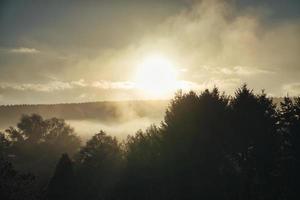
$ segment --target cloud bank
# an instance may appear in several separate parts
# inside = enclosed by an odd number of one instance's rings
[[[188,8],[183,9],[180,13],[170,17],[160,24],[148,34],[125,48],[106,51],[93,59],[78,61],[77,66],[79,70],[81,66],[88,66],[89,71],[96,71],[99,66],[104,66],[100,70],[100,76],[117,78],[130,77],[130,72],[135,71],[136,63],[145,55],[158,52],[166,55],[171,58],[179,69],[185,69],[180,71],[179,77],[180,81],[187,81],[198,86],[192,89],[201,90],[203,85],[216,85],[231,94],[245,81],[256,90],[266,89],[271,94],[278,96],[286,94],[286,89],[283,85],[296,81],[300,75],[299,52],[300,54],[300,18],[295,18],[287,20],[281,19],[270,21],[268,10],[261,7],[238,7],[235,1],[205,0],[203,1],[193,1]]]
[[[146,55],[160,53],[171,59],[178,72],[178,80],[181,85],[194,90],[201,90],[206,87],[218,86],[229,94],[233,94],[235,89],[245,82],[252,88],[258,91],[264,88],[270,94],[277,96],[289,94],[294,95],[300,95],[298,88],[300,73],[300,20],[298,16],[286,18],[280,16],[290,10],[279,9],[280,13],[271,5],[266,6],[259,1],[250,1],[255,3],[244,4],[237,0],[217,0],[185,1],[184,5],[174,0],[167,3],[168,7],[162,7],[161,2],[157,1],[147,4],[136,2],[124,10],[119,4],[95,5],[84,5],[83,15],[79,18],[75,8],[70,12],[60,13],[60,23],[47,23],[51,17],[51,11],[44,25],[36,26],[32,25],[34,30],[21,38],[17,38],[14,46],[20,48],[10,48],[9,53],[0,52],[0,77],[2,81],[0,85],[0,103],[17,102],[17,99],[28,102],[61,101],[67,101],[77,99],[81,101],[98,100],[113,100],[141,98],[133,77],[139,63]],[[130,24],[130,29],[114,21],[108,21],[114,19],[122,19],[125,24]],[[154,20],[150,14],[145,15],[150,6],[157,15]],[[112,9],[110,13],[98,12],[101,6]],[[136,11],[128,12],[131,8],[140,8]],[[168,10],[172,4],[174,4],[172,11]],[[116,24],[112,28],[107,24]],[[33,31],[38,30],[39,35]],[[119,13],[116,13],[115,5]],[[50,93],[54,97],[49,98]]]
[[[20,48],[15,48],[8,50],[12,53],[16,53],[25,54],[35,54],[40,52],[40,51],[34,48],[18,47]]]

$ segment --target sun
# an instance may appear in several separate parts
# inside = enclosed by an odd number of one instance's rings
[[[144,57],[139,64],[136,75],[136,81],[138,88],[148,95],[152,97],[164,97],[169,94],[175,91],[177,86],[177,72],[173,63],[166,57],[161,55],[155,54],[157,55],[152,55]]]

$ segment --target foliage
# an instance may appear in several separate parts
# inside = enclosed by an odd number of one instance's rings
[[[47,190],[46,198],[50,200],[59,200],[74,199],[75,197],[74,193],[75,187],[75,180],[74,175],[73,166],[72,162],[67,154],[62,154],[62,155],[56,167],[54,174],[49,183]]]
[[[36,175],[41,185],[45,185],[52,173],[56,163],[62,153],[68,153],[72,156],[79,148],[80,144],[80,140],[76,135],[73,129],[62,119],[53,118],[49,119],[44,119],[40,116],[36,114],[30,115],[23,115],[20,121],[17,125],[17,127],[9,127],[2,135],[2,142],[10,144],[6,148],[6,155],[9,155],[11,161],[17,169],[26,172],[30,172]]]
[[[116,138],[106,135],[106,132],[101,131],[96,134],[83,146],[75,157],[76,158],[78,181],[80,179],[78,187],[82,188],[79,195],[81,199],[87,199],[108,198],[107,196],[119,179],[121,166],[122,166],[122,154],[121,147]]]
[[[14,169],[13,165],[11,163],[1,156],[0,157],[0,199],[11,200],[18,200],[25,199],[32,200],[37,199],[37,192],[35,189],[35,177],[31,174],[20,173]]]

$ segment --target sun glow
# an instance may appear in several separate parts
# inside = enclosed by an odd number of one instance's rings
[[[138,65],[138,69],[136,74],[136,78],[137,86],[145,93],[153,97],[164,97],[175,91],[177,88],[178,83],[177,82],[177,72],[174,65],[168,58],[161,55],[151,55],[153,56],[148,56],[144,58],[140,64]]]

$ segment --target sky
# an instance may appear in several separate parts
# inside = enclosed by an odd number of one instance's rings
[[[0,0],[0,104],[40,104],[95,101],[112,101],[136,99],[170,98],[177,89],[201,91],[206,88],[218,87],[230,95],[245,82],[258,93],[263,88],[270,96],[300,95],[300,0],[294,0],[165,0],[100,0],[96,1],[62,0]]]

